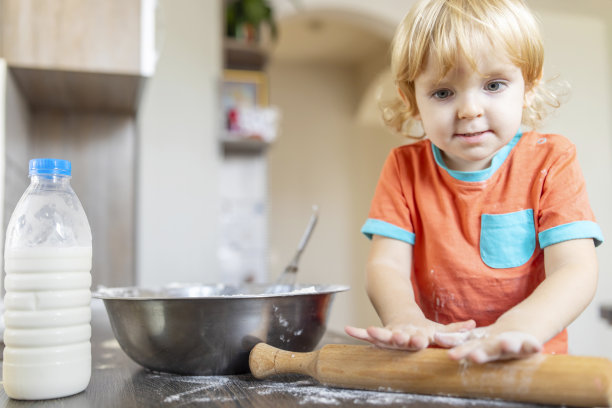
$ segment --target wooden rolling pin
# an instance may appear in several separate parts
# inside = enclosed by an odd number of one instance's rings
[[[525,402],[589,407],[596,406],[609,406],[612,402],[612,361],[604,358],[563,355],[549,355],[539,354],[527,359],[487,363],[482,365],[461,363],[451,360],[443,349],[426,349],[415,352],[387,350],[365,345],[328,345],[317,351],[305,353],[283,351],[260,342],[251,350],[249,361],[251,371],[255,377],[260,379],[277,374],[305,374],[326,385],[345,388],[403,392],[422,394],[495,399]]]

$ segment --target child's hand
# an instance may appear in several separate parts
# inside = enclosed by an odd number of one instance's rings
[[[475,323],[472,319],[468,321],[453,323],[448,325],[444,325],[433,322],[429,322],[424,325],[419,326],[408,324],[391,324],[384,327],[370,327],[366,329],[349,326],[345,327],[346,333],[355,338],[366,341],[382,348],[397,349],[413,351],[423,349],[434,343],[434,335],[438,332],[446,332],[461,333],[469,331],[475,327]]]
[[[443,333],[439,332],[434,335],[436,343],[444,347],[453,347],[448,353],[450,358],[454,360],[465,360],[480,364],[491,361],[510,359],[525,358],[542,351],[542,344],[533,336],[526,333],[515,331],[510,331],[492,335],[487,334],[487,330],[484,327],[467,332],[449,333]]]

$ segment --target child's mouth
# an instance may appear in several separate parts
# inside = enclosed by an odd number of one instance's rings
[[[486,134],[489,133],[489,129],[485,131],[469,133],[458,133],[454,135],[466,142],[473,143],[477,143],[483,140]]]
[[[483,132],[465,133],[460,133],[456,134],[456,136],[463,137],[471,138],[472,137],[476,137],[480,136],[484,134],[489,131],[481,131]]]

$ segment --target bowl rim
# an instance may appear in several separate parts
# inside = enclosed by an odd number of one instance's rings
[[[341,284],[299,284],[293,285],[293,289],[289,291],[281,291],[277,293],[242,293],[218,295],[180,296],[162,293],[164,292],[182,290],[203,288],[221,290],[224,288],[241,289],[245,290],[257,288],[261,289],[274,287],[278,285],[272,284],[246,284],[242,285],[222,284],[178,284],[175,283],[156,287],[129,286],[119,287],[107,287],[101,286],[92,292],[92,297],[104,300],[161,300],[230,299],[259,299],[302,296],[323,295],[333,294],[350,290],[350,286]],[[148,293],[145,295],[140,295],[144,292]]]

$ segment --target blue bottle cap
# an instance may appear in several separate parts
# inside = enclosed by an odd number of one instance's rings
[[[71,176],[71,162],[67,160],[44,158],[40,159],[31,159],[29,163],[29,175],[64,175]]]

